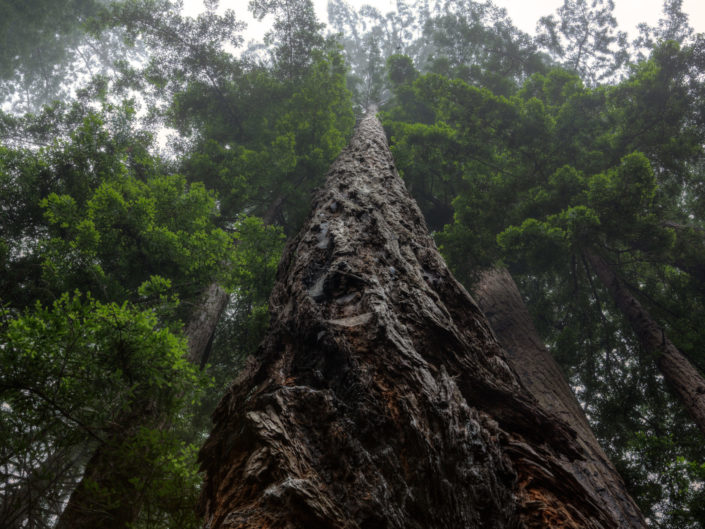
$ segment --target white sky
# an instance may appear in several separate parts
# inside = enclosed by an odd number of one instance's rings
[[[637,36],[636,27],[640,22],[646,22],[650,25],[656,24],[662,13],[663,0],[615,0],[615,17],[621,30],[626,31],[633,37]],[[556,9],[563,4],[563,0],[494,0],[494,4],[505,8],[516,26],[528,33],[533,34],[536,23],[541,16],[555,13]],[[684,0],[683,9],[690,17],[690,23],[697,32],[705,32],[705,2],[701,0]]]
[[[563,4],[563,0],[493,0],[497,6],[504,7],[515,25],[527,33],[533,34],[539,17],[554,13],[556,9]],[[621,30],[628,32],[631,38],[636,37],[636,25],[644,21],[653,26],[661,16],[663,0],[615,0],[615,15]],[[248,0],[220,0],[221,7],[233,9],[240,19],[248,23],[247,39],[259,39],[267,27],[253,23],[247,10]],[[705,32],[705,0],[683,0],[683,10],[690,15],[690,24],[699,32]],[[350,5],[359,7],[364,4],[372,4],[384,13],[394,8],[396,2],[392,0],[346,0]],[[184,7],[186,12],[193,15],[202,9],[203,0],[184,0]],[[325,22],[327,18],[327,0],[313,0],[319,19]]]

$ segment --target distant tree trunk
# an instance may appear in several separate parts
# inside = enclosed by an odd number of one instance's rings
[[[588,469],[594,456],[578,439],[575,429],[545,410],[520,383],[477,305],[449,272],[433,243],[420,212],[397,175],[380,123],[371,115],[361,122],[348,148],[337,159],[301,233],[288,245],[270,301],[271,325],[266,339],[214,412],[215,427],[200,456],[206,477],[201,506],[207,528],[442,528],[454,527],[511,528],[615,528],[623,526],[588,476],[577,470],[579,461]],[[631,527],[644,527],[638,515]]]
[[[619,527],[626,528],[645,527],[645,522],[636,505],[626,491],[623,481],[595,438],[583,411],[567,381],[555,360],[543,343],[534,326],[528,310],[510,273],[502,267],[482,272],[473,291],[473,295],[486,316],[500,344],[507,354],[508,361],[521,381],[547,412],[554,413],[577,432],[576,441],[590,457],[583,459],[576,459],[570,462],[573,473],[585,476],[597,493],[603,505],[610,510],[613,518],[619,521]]]
[[[188,360],[203,369],[208,360],[217,324],[228,302],[228,296],[225,290],[214,282],[205,289],[191,314],[189,321],[185,327],[184,332],[188,340]]]
[[[699,372],[668,338],[664,331],[642,306],[630,291],[619,279],[612,267],[599,255],[587,252],[586,257],[597,275],[613,297],[615,303],[628,320],[643,349],[649,353],[655,353],[657,366],[666,381],[675,393],[701,432],[705,435],[705,380]]]
[[[160,417],[155,414],[156,410],[146,405],[132,410],[130,414],[119,418],[103,444],[97,447],[86,464],[82,478],[72,493],[66,506],[60,516],[56,525],[56,529],[86,529],[90,528],[121,529],[127,528],[137,518],[141,507],[136,486],[131,480],[144,468],[143,461],[137,456],[130,458],[116,456],[120,454],[125,454],[129,443],[134,437],[141,426],[153,428]]]
[[[83,477],[73,492],[56,525],[56,529],[124,529],[133,524],[139,515],[142,505],[133,478],[144,473],[145,462],[138,453],[131,457],[124,457],[130,443],[141,428],[163,428],[168,427],[162,412],[151,402],[136,403],[136,408],[117,420],[105,443],[96,449],[86,465]],[[185,328],[185,332],[188,342],[188,360],[201,367],[206,363],[216,326],[227,303],[228,297],[226,292],[213,282],[204,290]]]
[[[4,529],[20,529],[48,525],[49,513],[58,512],[71,491],[71,487],[77,478],[76,469],[82,467],[91,453],[87,448],[79,444],[72,444],[54,451],[43,461],[34,466],[30,475],[18,478],[12,483],[4,482],[0,502],[0,526]]]

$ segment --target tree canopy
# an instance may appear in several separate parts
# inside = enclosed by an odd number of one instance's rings
[[[311,194],[349,138],[356,120],[370,103],[377,103],[397,166],[454,274],[471,291],[485,270],[505,266],[517,282],[538,331],[574,388],[597,436],[654,528],[701,528],[705,517],[705,446],[697,399],[689,399],[665,366],[663,344],[670,344],[697,379],[705,374],[705,163],[705,38],[690,27],[681,0],[665,0],[662,19],[653,27],[643,24],[632,43],[616,25],[613,0],[566,0],[556,13],[542,17],[537,35],[524,34],[491,0],[401,1],[388,14],[370,5],[357,9],[339,0],[328,2],[328,28],[317,17],[310,0],[251,0],[248,10],[271,28],[261,42],[244,49],[244,16],[209,0],[200,16],[188,17],[171,0],[0,1],[0,320],[0,491],[0,516],[9,527],[50,527],[61,522],[62,510],[79,486],[91,492],[91,510],[113,510],[127,494],[136,499],[117,527],[200,527],[193,509],[201,485],[196,457],[216,401],[261,340],[268,325],[267,302],[283,246],[305,221]],[[187,325],[211,283],[226,288],[229,300],[202,363],[189,363]],[[126,491],[99,484],[84,472],[98,452],[128,466]],[[638,306],[662,340],[650,343],[616,296],[616,288]]]

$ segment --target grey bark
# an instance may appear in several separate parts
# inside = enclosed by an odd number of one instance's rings
[[[184,330],[188,343],[188,360],[202,369],[207,363],[217,324],[228,302],[228,295],[224,289],[214,282],[209,285],[202,294]]]
[[[214,428],[200,455],[206,476],[201,505],[206,528],[425,528],[472,527],[495,528],[604,528],[621,526],[589,480],[575,472],[574,461],[593,457],[576,439],[576,431],[554,415],[547,413],[522,385],[477,305],[448,271],[429,234],[419,210],[397,174],[380,124],[373,115],[363,119],[350,143],[330,169],[325,187],[317,194],[310,217],[286,251],[270,301],[271,324],[268,336],[216,409]]]
[[[6,480],[0,488],[0,526],[6,529],[18,529],[30,527],[47,527],[51,525],[51,513],[59,512],[63,503],[71,492],[71,488],[78,477],[75,473],[85,464],[90,452],[84,445],[73,443],[69,445],[58,448],[43,461],[36,464],[29,475],[21,476],[6,476]]]
[[[591,484],[591,488],[596,491],[602,503],[623,528],[645,528],[646,523],[638,508],[626,490],[624,482],[604,452],[592,431],[586,417],[566,379],[555,360],[544,344],[534,326],[530,314],[510,273],[505,268],[496,268],[482,272],[473,291],[473,295],[486,316],[500,344],[506,352],[509,364],[516,372],[521,381],[546,411],[554,414],[573,428],[576,432],[576,441],[589,457],[573,460],[570,464],[575,475],[580,475]]]
[[[627,287],[621,282],[612,267],[599,255],[587,252],[586,257],[597,275],[610,293],[616,305],[628,320],[643,349],[647,352],[656,354],[656,363],[659,370],[701,432],[705,435],[705,380],[699,372],[668,338],[663,329],[642,306]]]
[[[168,423],[154,402],[136,403],[137,407],[116,421],[116,427],[107,435],[105,444],[96,448],[86,465],[82,478],[71,495],[56,525],[56,529],[124,529],[133,524],[139,515],[142,506],[138,492],[130,479],[142,472],[144,463],[137,458],[128,461],[123,457],[117,457],[141,428],[168,428]],[[227,293],[215,283],[211,283],[202,293],[184,330],[188,343],[187,359],[201,368],[206,362],[217,324],[227,304],[228,298]]]

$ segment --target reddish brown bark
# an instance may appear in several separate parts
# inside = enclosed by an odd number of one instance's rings
[[[473,295],[486,316],[500,344],[506,352],[510,366],[515,370],[519,378],[544,409],[558,416],[577,432],[576,441],[590,457],[572,460],[571,465],[574,474],[584,476],[603,504],[623,528],[645,528],[645,522],[634,502],[627,492],[623,481],[595,438],[584,413],[566,379],[555,360],[543,343],[534,326],[530,314],[510,273],[505,268],[495,268],[482,273],[473,291]]]
[[[200,456],[207,475],[201,504],[208,528],[442,528],[453,527],[514,528],[619,528],[620,524],[587,477],[576,473],[574,462],[593,457],[576,439],[576,432],[559,418],[546,412],[520,383],[477,305],[449,272],[433,243],[420,212],[397,175],[379,122],[372,115],[361,122],[349,146],[333,164],[324,188],[315,198],[313,210],[302,231],[288,246],[270,302],[271,325],[268,337],[216,409],[214,429]]]
[[[705,435],[705,380],[701,374],[667,337],[662,327],[655,321],[618,277],[610,265],[599,255],[589,252],[586,256],[596,274],[611,294],[616,305],[628,320],[643,349],[647,352],[655,354],[658,368],[701,432]]]

